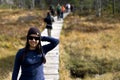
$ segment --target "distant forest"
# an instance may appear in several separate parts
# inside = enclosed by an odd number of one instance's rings
[[[53,5],[56,6],[59,2],[59,4],[64,5],[68,3],[72,4],[73,6],[74,4],[74,9],[82,13],[86,13],[87,14],[92,13],[96,13],[97,16],[101,16],[103,13],[112,14],[119,14],[120,12],[120,0],[0,0],[0,8],[13,8],[13,9],[15,8],[32,9],[36,8],[41,9],[48,9],[49,5]]]

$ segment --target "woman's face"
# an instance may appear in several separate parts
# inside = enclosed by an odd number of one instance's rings
[[[35,34],[30,34],[32,35],[29,35],[28,39],[30,47],[30,49],[35,49],[39,42],[39,38],[41,38],[39,36]]]

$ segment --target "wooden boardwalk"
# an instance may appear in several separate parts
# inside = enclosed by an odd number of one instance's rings
[[[54,49],[47,53],[46,57],[47,61],[46,65],[45,63],[44,66],[45,80],[59,80],[59,45],[54,48]],[[53,28],[51,33],[53,34],[51,36],[55,38],[59,39],[61,30],[63,25],[63,19],[59,20],[57,20],[57,17],[54,17],[55,21],[53,24]],[[46,29],[42,32],[42,36],[47,36],[47,30]],[[67,13],[65,13],[64,16],[64,18],[69,14]],[[45,44],[48,44],[44,42],[45,43],[41,43],[44,45]]]

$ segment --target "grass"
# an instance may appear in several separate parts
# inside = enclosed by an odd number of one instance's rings
[[[70,15],[70,16],[66,18],[64,24],[60,39],[61,39],[60,52],[61,56],[60,54],[61,61],[60,59],[60,66],[61,66],[60,70],[62,70],[60,76],[61,79],[59,80],[77,80],[81,79],[86,80],[118,80],[120,79],[119,75],[115,75],[119,73],[120,75],[120,63],[119,65],[120,59],[120,52],[119,47],[120,49],[120,37],[119,35],[120,33],[119,18],[107,17],[104,16],[100,18],[97,18],[93,16],[79,16],[75,15],[75,16]],[[63,75],[65,74],[66,76]]]
[[[24,47],[25,43],[25,41],[28,29],[32,26],[35,26],[39,28],[41,32],[44,29],[45,25],[43,21],[43,17],[45,16],[46,11],[36,10],[31,10],[33,11],[27,10],[20,10],[16,9],[12,10],[6,9],[0,9],[0,26],[1,24],[0,31],[0,53],[1,51],[0,56],[0,80],[11,80],[11,75],[13,67],[14,59],[16,53],[18,49]]]

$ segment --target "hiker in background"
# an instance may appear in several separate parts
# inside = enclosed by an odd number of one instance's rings
[[[74,5],[72,4],[70,8],[70,11],[73,12],[74,12]]]
[[[43,65],[46,61],[45,56],[48,52],[57,46],[59,42],[59,40],[54,38],[50,37],[41,36],[41,34],[38,28],[35,27],[31,27],[28,31],[26,38],[26,44],[24,48],[19,49],[17,53],[15,58],[14,67],[12,75],[12,80],[45,80],[44,76],[43,67],[44,67]],[[41,43],[41,42],[42,41],[46,41],[50,43],[42,46]],[[19,79],[16,78],[18,78],[18,74],[20,69],[21,66],[21,72],[22,72]]]
[[[61,18],[65,18],[64,17],[65,8],[63,4],[61,7]]]
[[[57,15],[57,19],[60,20],[61,12],[61,7],[59,3],[56,8]]]
[[[46,23],[46,27],[48,35],[49,36],[51,37],[52,23],[54,22],[54,18],[53,17],[50,13],[51,12],[48,12],[46,18],[45,16],[44,22]]]
[[[69,3],[67,4],[66,5],[67,12],[70,12],[71,5]]]
[[[55,16],[55,9],[53,5],[50,5],[49,9],[51,13],[52,16]]]
[[[66,3],[65,7],[67,13],[68,11],[68,5]]]

